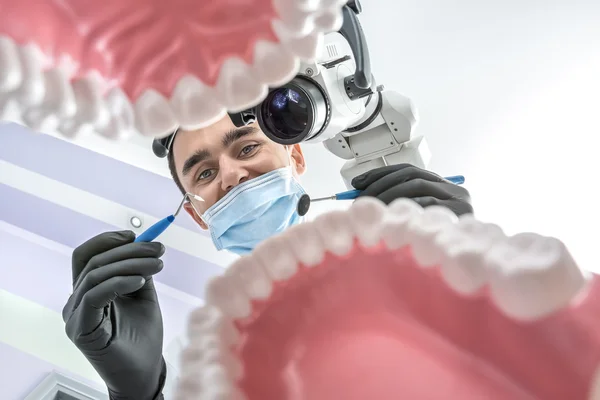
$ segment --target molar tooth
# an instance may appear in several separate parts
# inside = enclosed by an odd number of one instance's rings
[[[199,398],[206,400],[245,400],[246,396],[239,390],[229,377],[228,373],[224,367],[219,365],[209,365],[202,371],[201,382],[202,390]]]
[[[225,107],[217,100],[216,95],[213,90],[192,75],[187,75],[180,79],[175,88],[171,100],[171,107],[181,127],[185,130],[192,130],[201,129],[214,123],[224,117],[227,111]]]
[[[375,198],[368,197],[364,197],[356,200],[349,209],[350,220],[353,226],[360,243],[365,247],[371,247],[377,245],[381,240],[383,223],[387,214],[384,203]]]
[[[412,238],[411,243],[412,253],[416,261],[423,267],[431,267],[439,264],[443,260],[442,251],[436,244],[434,240],[437,235],[445,228],[457,221],[456,215],[446,208],[439,206],[432,206],[424,209],[421,215],[410,222],[410,230]]]
[[[314,28],[314,23],[312,13],[309,11],[304,10],[298,6],[298,0],[273,0],[273,5],[279,17],[288,28],[289,30],[305,35],[311,32]]]
[[[458,222],[449,226],[438,234],[435,238],[436,246],[443,250],[443,255],[441,263],[441,273],[448,285],[461,294],[471,294],[477,291],[488,282],[488,269],[484,267],[484,254],[496,243],[505,237],[501,228],[496,225],[478,221],[471,215],[460,217]]]
[[[308,267],[313,267],[319,264],[323,261],[325,254],[325,246],[316,229],[312,224],[298,224],[283,232],[280,237],[284,239],[291,248],[295,258],[304,265]]]
[[[0,93],[13,91],[21,84],[23,77],[21,65],[19,58],[19,53],[18,46],[9,38],[5,36],[0,36]]]
[[[143,135],[154,137],[163,137],[173,132],[178,126],[178,122],[166,99],[156,91],[152,89],[148,89],[139,97],[135,103],[135,119],[138,131]]]
[[[287,241],[280,237],[275,237],[259,244],[254,251],[253,255],[273,281],[281,281],[286,280],[295,275],[299,267],[296,257],[294,257],[291,247]]]
[[[268,87],[263,83],[251,72],[251,68],[239,58],[234,57],[226,60],[221,68],[220,74],[215,87],[218,95],[229,112],[239,112],[255,105],[265,98],[268,92]]]
[[[278,87],[288,82],[297,74],[300,64],[299,59],[287,49],[284,46],[267,41],[261,40],[256,43],[255,48],[253,69],[257,77],[264,83],[273,87]]]
[[[77,109],[75,98],[72,88],[64,72],[59,68],[53,68],[44,72],[44,80],[46,85],[44,98],[41,104],[31,108],[24,113],[24,120],[28,126],[37,131],[55,131],[58,127],[60,122],[73,116]]]
[[[22,78],[20,86],[14,91],[14,95],[21,106],[25,109],[40,104],[43,100],[46,90],[44,74],[42,70],[43,58],[43,54],[39,48],[34,44],[28,44],[23,46],[18,47],[19,58],[21,67]]]
[[[386,245],[389,249],[394,250],[401,248],[411,243],[410,229],[412,220],[418,218],[423,212],[423,208],[415,202],[409,199],[402,198],[393,201],[388,207],[388,211],[383,222],[382,231],[381,235]]]
[[[336,255],[341,256],[345,255],[352,249],[354,242],[354,229],[349,220],[348,213],[336,210],[319,216],[315,219],[314,224],[319,235],[324,244],[325,249]]]
[[[339,31],[341,29],[343,22],[343,16],[339,9],[331,8],[332,9],[325,10],[316,17],[314,21],[316,29],[321,32],[326,33]]]
[[[224,343],[229,346],[237,344],[240,339],[240,334],[233,324],[233,321],[225,317],[217,308],[209,306],[204,306],[191,311],[188,321],[188,337],[191,341],[194,337],[213,334],[217,334]]]
[[[214,278],[208,282],[205,291],[205,299],[207,304],[215,306],[225,315],[234,319],[245,318],[251,315],[252,309],[249,296],[245,292],[238,280],[230,274],[231,269],[227,269],[223,275]]]
[[[60,125],[59,130],[66,136],[73,137],[85,131],[91,131],[94,126],[107,123],[109,116],[107,108],[102,97],[100,85],[100,76],[96,73],[92,73],[87,76],[72,82],[72,89],[74,94],[75,102],[77,106],[75,115],[71,118],[63,120]]]
[[[231,347],[227,346],[218,336],[210,335],[196,336],[191,339],[186,349],[182,352],[181,363],[182,368],[186,368],[195,369],[201,371],[211,365],[220,365],[224,367],[229,377],[234,380],[238,380],[242,378],[243,374],[243,366],[240,359],[232,352]]]
[[[312,62],[316,59],[318,54],[319,54],[324,42],[324,37],[322,33],[313,33],[300,37],[293,37],[284,42],[284,46],[290,49],[291,52],[300,58],[300,60],[307,62]]]
[[[510,237],[503,241],[492,246],[485,256],[485,263],[490,269],[490,294],[500,309],[509,316],[521,320],[533,320],[542,318],[568,305],[582,290],[585,286],[588,277],[579,268],[564,244],[557,239],[530,233],[522,233]]]
[[[251,300],[262,300],[266,299],[271,295],[273,286],[272,280],[268,275],[266,270],[260,264],[258,260],[254,258],[254,254],[249,256],[244,256],[234,262],[227,270],[228,275],[237,280],[237,286],[241,288],[249,298]]]
[[[116,87],[109,91],[105,98],[105,104],[109,114],[109,119],[103,124],[101,120],[96,126],[96,130],[105,137],[112,139],[123,139],[128,137],[135,132],[135,115],[134,108],[124,92],[120,88]]]

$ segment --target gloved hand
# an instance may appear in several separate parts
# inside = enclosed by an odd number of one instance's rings
[[[86,357],[107,385],[111,400],[123,399],[146,400],[162,399],[162,390],[166,376],[166,365],[162,356],[163,332],[162,317],[152,276],[162,270],[163,264],[160,258],[165,250],[161,243],[133,243],[136,235],[130,231],[103,233],[89,240],[74,250],[72,258],[73,292],[63,310],[63,319],[66,323],[66,332],[69,338]]]
[[[409,164],[397,164],[374,169],[354,178],[351,183],[355,188],[362,191],[359,197],[364,196],[376,197],[387,204],[398,198],[408,198],[413,200],[423,207],[435,205],[443,206],[451,210],[458,216],[473,213],[469,192],[463,187],[450,182],[436,174]]]

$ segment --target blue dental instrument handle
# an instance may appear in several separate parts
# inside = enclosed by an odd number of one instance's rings
[[[151,226],[136,238],[133,242],[151,242],[155,240],[159,236],[172,224],[175,219],[175,215],[170,215]]]
[[[344,192],[338,193],[335,196],[335,200],[352,200],[357,198],[361,192],[361,190],[352,190]],[[457,176],[452,176],[443,178],[455,184],[460,185],[464,183],[466,179],[461,174]]]

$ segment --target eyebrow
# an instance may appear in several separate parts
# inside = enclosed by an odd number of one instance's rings
[[[249,126],[228,130],[222,138],[222,145],[225,149],[244,137],[257,132],[257,128]],[[210,158],[211,154],[208,150],[202,149],[203,150],[198,150],[187,159],[184,163],[182,171],[182,175],[184,176],[188,175],[193,168],[198,164]]]

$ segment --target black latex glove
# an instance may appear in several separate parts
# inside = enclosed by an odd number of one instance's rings
[[[409,164],[397,164],[374,169],[356,177],[351,182],[353,187],[362,191],[359,197],[364,196],[375,197],[387,204],[398,198],[408,198],[413,200],[423,207],[438,205],[448,208],[458,216],[473,213],[469,192],[463,187],[450,182],[436,174]]]
[[[152,276],[162,270],[163,264],[160,258],[165,250],[161,243],[133,243],[136,235],[130,231],[104,233],[91,239],[74,250],[72,260],[73,292],[63,310],[63,319],[66,323],[66,334],[89,361],[107,385],[111,399],[153,400],[162,398],[162,390],[166,376],[166,365],[162,357],[163,332],[162,317]]]

